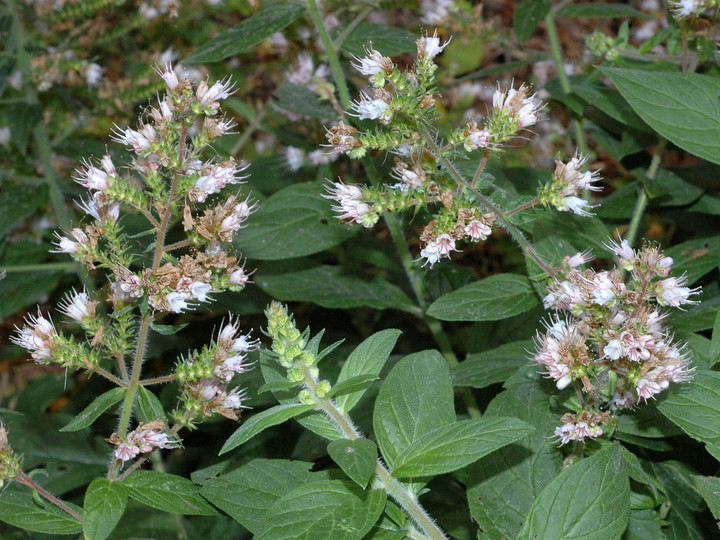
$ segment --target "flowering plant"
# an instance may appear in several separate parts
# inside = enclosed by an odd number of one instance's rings
[[[643,2],[630,5],[537,1],[478,3],[430,0],[412,3],[159,1],[114,3],[94,0],[21,3],[11,0],[3,13],[9,46],[0,71],[0,323],[0,535],[65,534],[96,540],[133,537],[312,538],[569,538],[706,538],[716,534],[720,426],[717,252],[720,245],[718,189],[714,182],[720,147],[717,137],[716,2]]]

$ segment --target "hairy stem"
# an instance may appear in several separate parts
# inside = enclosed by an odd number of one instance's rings
[[[627,234],[625,238],[630,246],[634,244],[642,217],[647,204],[647,196],[644,188],[641,186],[638,195],[629,226]],[[660,136],[660,138],[646,175],[647,179],[652,180],[656,178],[657,174],[667,142],[668,141]]]
[[[155,384],[160,384],[168,382],[171,382],[175,380],[175,374],[167,375],[149,379],[141,380],[140,383],[143,386],[147,386]]]
[[[345,76],[339,61],[335,46],[330,38],[315,0],[307,0],[308,10],[315,24],[328,56],[328,59],[341,100],[344,109],[350,109],[351,100]]]
[[[80,522],[83,520],[82,516],[59,499],[43,488],[35,482],[24,472],[21,471],[17,473],[15,478],[18,482],[29,487],[56,506],[64,511]]]
[[[123,387],[127,387],[127,383],[106,370],[98,366],[99,367],[94,367],[92,371],[116,384],[117,385]]]
[[[382,484],[385,490],[412,518],[423,531],[428,539],[438,540],[448,538],[442,530],[435,523],[420,504],[416,496],[405,487],[393,476],[379,458],[375,465],[375,474]],[[354,440],[362,437],[346,413],[340,410],[332,400],[317,398],[319,406],[339,428],[345,438]],[[309,369],[305,364],[299,363],[304,375],[305,383],[310,390],[315,391],[316,383],[312,376]]]

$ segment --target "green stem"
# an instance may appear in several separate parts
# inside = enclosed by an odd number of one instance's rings
[[[336,85],[338,89],[344,109],[350,110],[351,100],[345,76],[339,61],[336,48],[330,38],[315,0],[307,0],[308,10],[314,22],[325,48]]]
[[[545,18],[546,27],[551,47],[552,57],[555,63],[562,90],[566,94],[570,94],[572,91],[570,83],[564,68],[563,58],[558,35],[554,20],[554,13],[550,12]],[[576,134],[576,139],[578,150],[582,155],[587,155],[588,151],[583,129],[582,124],[579,118],[573,116],[573,122]]]
[[[524,236],[522,232],[513,224],[503,217],[505,213],[491,201],[476,189],[471,187],[457,170],[452,162],[444,155],[432,136],[428,131],[427,126],[421,126],[424,141],[429,147],[433,155],[434,155],[457,184],[469,189],[476,197],[480,204],[484,207],[486,212],[491,212],[495,214],[497,222],[506,230],[525,253],[529,257],[545,272],[550,275],[554,275],[555,271],[537,255],[533,246]]]
[[[334,49],[340,47],[341,45],[354,29],[374,10],[374,6],[368,5],[363,8],[349,24],[343,30],[336,38],[333,43]]]
[[[94,367],[92,371],[116,384],[121,387],[127,387],[127,383],[106,370],[102,368],[98,367]]]
[[[647,204],[648,199],[644,187],[641,186],[632,215],[627,234],[625,238],[630,246],[634,244],[642,217]],[[663,153],[667,143],[666,139],[660,137],[654,154],[646,175],[647,179],[651,180],[655,179],[661,162]]]
[[[8,273],[29,272],[51,271],[62,270],[73,270],[76,268],[76,264],[71,262],[69,263],[61,263],[45,263],[25,265],[17,265],[2,267],[1,270]]]
[[[386,491],[413,519],[424,532],[427,538],[434,540],[445,540],[449,537],[438,527],[420,504],[415,495],[411,492],[396,479],[379,459],[375,463],[374,471]],[[318,405],[338,427],[346,439],[356,440],[362,437],[346,413],[340,410],[331,399],[316,398]],[[310,373],[309,367],[300,361],[299,366],[303,373],[306,386],[314,393],[317,384]]]

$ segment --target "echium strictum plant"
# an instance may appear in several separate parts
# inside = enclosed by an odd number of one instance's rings
[[[558,160],[551,182],[540,186],[535,199],[516,208],[503,210],[478,188],[489,156],[542,119],[544,105],[525,83],[515,87],[496,87],[490,112],[483,119],[470,119],[465,126],[450,131],[442,142],[435,125],[442,115],[435,105],[438,98],[435,57],[447,46],[436,34],[422,36],[417,42],[417,54],[411,68],[403,69],[371,47],[366,48],[365,56],[355,58],[354,68],[367,78],[369,89],[362,92],[347,114],[360,120],[373,120],[373,128],[361,131],[343,121],[327,130],[330,152],[344,154],[359,160],[371,152],[395,153],[390,182],[374,186],[330,182],[325,197],[332,199],[340,220],[370,228],[385,214],[425,207],[430,215],[420,237],[422,245],[419,258],[431,266],[458,249],[457,242],[475,243],[486,240],[496,225],[506,229],[530,257],[547,269],[520,230],[509,221],[509,216],[539,205],[588,216],[592,207],[582,194],[600,189],[595,183],[600,179],[598,173],[584,170],[588,158],[578,153],[567,162]],[[473,179],[463,178],[455,164],[460,159],[470,159],[478,152],[483,153]]]
[[[54,364],[103,376],[121,388],[116,401],[121,403],[117,429],[105,439],[113,446],[109,477],[116,478],[127,463],[136,460],[124,474],[136,467],[154,448],[173,448],[182,444],[176,433],[218,413],[236,421],[245,405],[245,391],[232,384],[233,376],[252,367],[247,355],[258,343],[242,332],[238,320],[227,319],[209,344],[180,358],[171,374],[144,380],[141,373],[151,332],[166,334],[182,329],[160,323],[167,315],[191,311],[213,300],[213,296],[224,291],[240,292],[249,281],[249,273],[231,243],[256,206],[238,191],[247,165],[230,158],[224,161],[202,160],[215,139],[232,130],[234,123],[223,115],[218,102],[234,93],[231,80],[191,83],[167,65],[156,70],[166,84],[167,92],[144,111],[136,128],[116,126],[112,140],[126,146],[134,156],[126,168],[117,168],[108,153],[99,159],[86,159],[78,170],[74,180],[89,190],[88,198],[78,203],[88,216],[85,224],[57,236],[56,252],[65,253],[91,270],[106,270],[109,284],[97,292],[72,290],[58,306],[60,312],[83,331],[80,335],[62,331],[48,314],[29,315],[12,339],[27,350],[38,364]],[[148,386],[174,380],[180,387],[180,399],[169,426],[164,418],[146,418],[132,427],[139,392]],[[130,237],[123,226],[124,216],[131,214],[144,218],[146,230]]]

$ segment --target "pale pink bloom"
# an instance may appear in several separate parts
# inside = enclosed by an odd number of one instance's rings
[[[422,188],[424,185],[422,178],[413,170],[409,168],[405,167],[394,167],[391,172],[391,176],[396,179],[399,180],[412,187],[418,188]]]
[[[600,272],[595,275],[592,282],[593,288],[592,292],[594,299],[594,303],[605,306],[615,298],[615,292],[613,284],[606,272]]]
[[[122,461],[127,461],[132,459],[140,453],[140,449],[135,445],[131,446],[126,443],[121,443],[115,451],[114,454],[116,458]]]
[[[351,65],[362,74],[366,76],[370,76],[378,74],[384,70],[384,59],[381,53],[376,50],[366,48],[365,51],[367,56],[362,57],[353,56],[355,62]]]
[[[189,285],[189,292],[192,298],[196,299],[201,302],[209,301],[208,295],[212,290],[211,284],[198,281],[196,281]]]
[[[154,67],[155,70],[161,77],[165,82],[167,86],[170,90],[174,90],[178,86],[179,82],[177,75],[173,69],[172,64],[166,63],[162,68],[158,67]]]
[[[169,103],[166,99],[164,99],[159,101],[160,112],[163,119],[169,119],[173,118],[173,113]]]
[[[111,137],[112,140],[119,143],[127,146],[131,146],[136,154],[149,150],[151,147],[151,142],[141,133],[130,128],[126,128],[123,132],[120,127],[116,125],[115,128],[116,130]]]
[[[204,400],[209,401],[213,400],[220,390],[217,379],[202,379],[199,384],[199,396]]]
[[[577,253],[571,257],[567,257],[567,263],[570,268],[575,268],[584,264],[586,264],[594,259],[594,257],[591,253],[591,251],[588,247],[588,249],[582,252]]]
[[[334,211],[339,213],[338,219],[348,219],[352,222],[368,226],[363,220],[363,216],[370,212],[370,206],[366,203],[362,202],[363,194],[361,189],[356,186],[342,184],[340,181],[326,186],[327,195],[321,195],[325,198],[337,201],[339,204],[332,207]]]
[[[241,403],[247,398],[245,389],[241,390],[235,387],[231,392],[227,394],[222,404],[223,408],[233,409],[248,408]]]
[[[611,250],[619,259],[621,265],[627,269],[631,269],[636,260],[636,253],[630,246],[627,240],[623,239],[619,244],[611,239],[606,245],[607,248]]]
[[[229,278],[229,283],[233,285],[246,285],[249,280],[249,275],[246,273],[244,268],[239,268],[230,273]]]
[[[668,274],[674,262],[673,257],[665,257],[661,258],[658,262],[656,266],[658,273],[664,276]]]
[[[79,243],[73,241],[66,237],[58,236],[58,241],[53,245],[56,245],[58,249],[55,250],[51,250],[51,252],[60,253],[74,253],[80,250],[81,247]]]
[[[56,333],[55,329],[51,321],[43,317],[39,310],[37,316],[29,315],[25,318],[26,325],[21,329],[15,326],[16,334],[10,337],[10,341],[26,349],[36,361],[46,360],[52,357],[52,351],[54,347],[54,337]]]
[[[108,189],[109,183],[108,173],[94,166],[89,162],[84,160],[83,163],[85,170],[76,170],[77,175],[73,177],[74,180],[86,188],[93,190],[104,191]]]
[[[472,220],[465,226],[464,231],[466,235],[470,237],[474,241],[484,241],[491,234],[492,230],[489,226],[482,222],[478,220]]]
[[[679,278],[672,277],[660,281],[655,284],[656,295],[659,304],[678,307],[682,304],[693,304],[698,302],[696,301],[688,300],[689,296],[698,292],[700,288],[692,289],[684,286],[687,280],[684,275]]]
[[[138,276],[134,274],[130,274],[127,278],[120,282],[120,288],[123,292],[127,293],[132,297],[136,298],[142,296],[143,292],[143,286],[142,279]]]
[[[440,40],[437,36],[437,29],[432,36],[424,36],[424,57],[429,59],[433,58],[442,52],[445,47],[451,42],[451,38],[447,40],[444,44],[440,45]]]
[[[555,431],[555,435],[559,438],[560,445],[566,444],[571,440],[573,440],[574,434],[574,424],[564,424],[561,426],[557,427]]]
[[[615,411],[619,409],[626,408],[631,408],[634,402],[634,395],[629,391],[623,391],[622,393],[618,392],[615,392],[612,399],[609,404],[609,409]]]
[[[81,321],[89,315],[89,307],[90,299],[86,291],[78,292],[73,289],[72,293],[68,293],[64,299],[59,303],[58,307],[61,312],[67,316],[77,321]]]
[[[189,308],[189,305],[187,301],[190,297],[189,293],[177,292],[174,291],[169,293],[165,297],[165,299],[171,312],[178,313],[182,312],[184,310]]]
[[[638,396],[638,403],[642,398],[645,402],[654,395],[660,393],[662,390],[661,386],[656,382],[649,380],[645,378],[641,378],[638,382],[636,387],[636,391]]]
[[[212,87],[208,87],[206,81],[201,81],[198,86],[196,93],[196,97],[202,105],[208,106],[208,105],[215,109],[219,106],[216,102],[222,99],[225,99],[235,92],[235,86],[229,77],[215,83]]]
[[[492,139],[492,133],[484,128],[480,130],[472,132],[466,137],[468,141],[475,149],[480,148],[487,148],[491,145]]]

